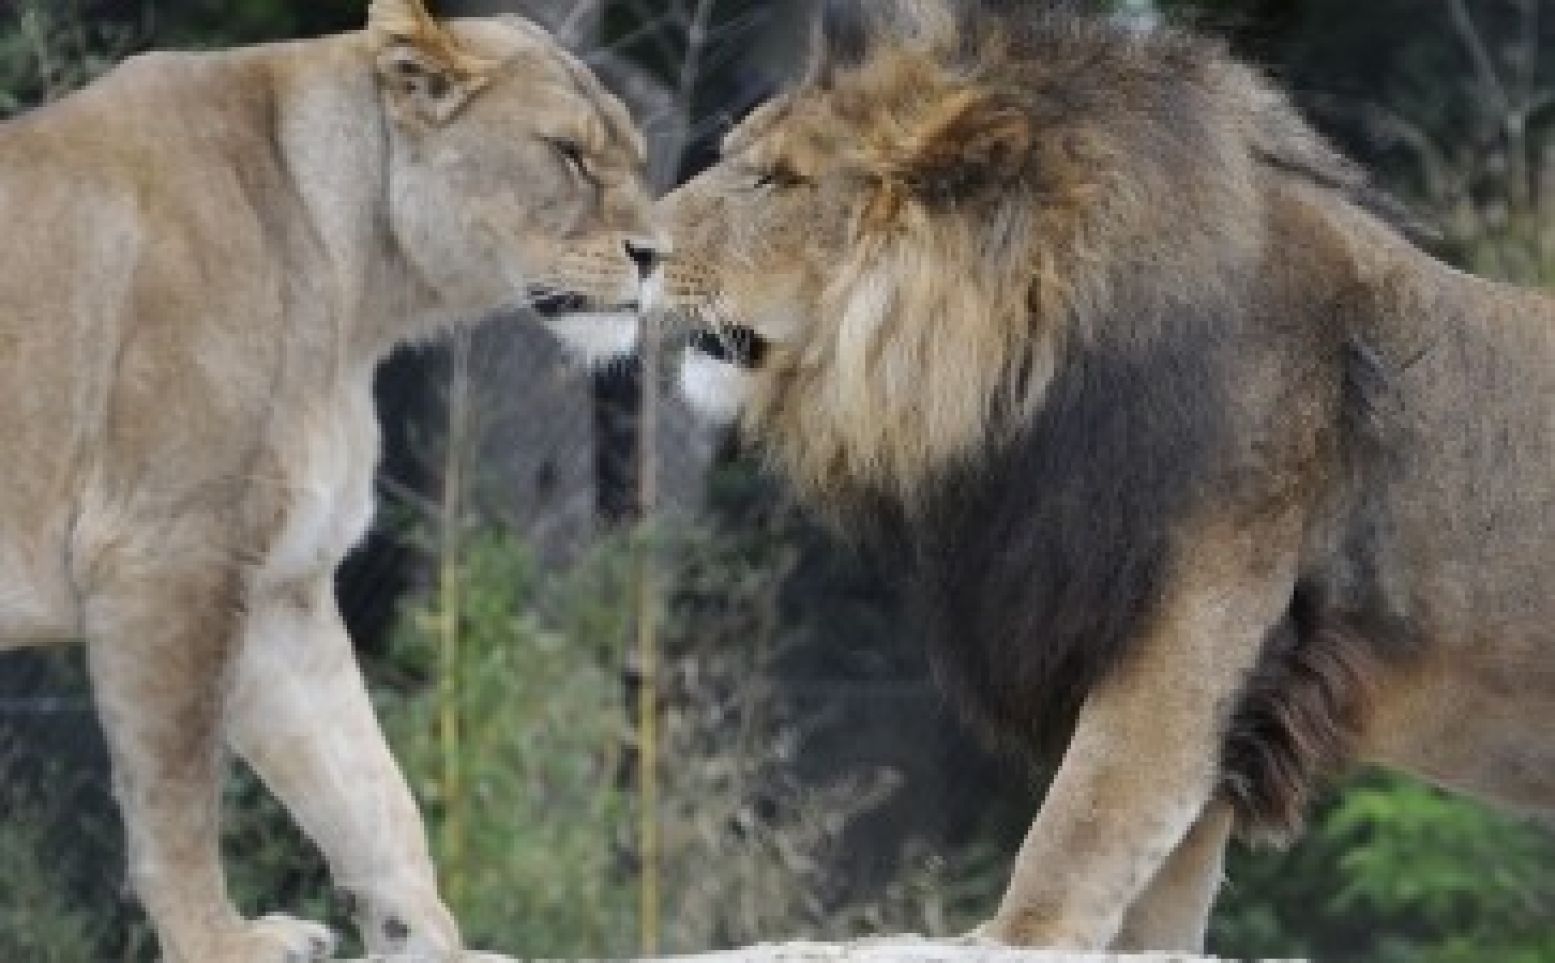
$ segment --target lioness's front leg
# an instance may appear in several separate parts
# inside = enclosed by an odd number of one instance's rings
[[[460,948],[460,936],[453,917],[441,902],[420,816],[407,786],[381,734],[335,602],[331,580],[326,575],[306,584],[262,593],[252,600],[227,709],[227,728],[234,748],[249,762],[326,855],[336,884],[355,897],[363,939],[371,952],[422,960],[454,959]]]
[[[86,606],[88,661],[96,700],[112,758],[115,791],[125,823],[131,883],[155,925],[164,956],[171,963],[292,963],[328,957],[334,943],[325,928],[277,917],[255,922],[243,921],[228,898],[219,860],[218,835],[221,763],[220,704],[234,631],[233,573],[185,562],[196,570],[153,564],[144,555],[101,562],[106,574],[89,588]],[[167,555],[199,557],[167,545]]]
[[[1009,889],[985,934],[1006,943],[1080,950],[1103,950],[1118,936],[1125,913],[1157,875],[1216,793],[1224,730],[1268,630],[1286,608],[1294,579],[1292,557],[1270,558],[1282,541],[1277,532],[1261,531],[1201,539],[1190,557],[1180,553],[1174,558],[1175,581],[1167,587],[1152,629],[1141,636],[1121,664],[1088,695],[1063,762],[1016,861]]]

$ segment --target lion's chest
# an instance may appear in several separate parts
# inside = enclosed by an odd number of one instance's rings
[[[263,581],[280,584],[331,572],[365,534],[370,524],[373,510],[372,480],[378,455],[379,436],[369,386],[363,385],[342,392],[327,403],[308,408],[277,432],[272,463],[276,476],[274,521],[261,571]]]

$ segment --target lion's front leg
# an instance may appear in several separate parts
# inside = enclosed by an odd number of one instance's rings
[[[1294,577],[1291,560],[1270,561],[1267,545],[1278,543],[1267,531],[1257,534],[1266,544],[1254,547],[1247,533],[1207,542],[1190,556],[1178,556],[1177,577],[1169,587],[1153,624],[1119,666],[1088,695],[1063,762],[1015,863],[1012,879],[997,914],[982,933],[1005,943],[1079,950],[1102,950],[1118,937],[1126,914],[1178,849],[1217,791],[1223,733],[1248,675],[1257,660],[1268,628],[1278,620],[1288,601]]]
[[[382,736],[335,602],[331,580],[326,577],[252,599],[227,711],[228,734],[235,749],[248,761],[327,856],[336,884],[353,896],[364,941],[372,953],[430,961],[453,960],[460,951],[461,939],[453,918],[440,899],[421,819],[410,792]]]

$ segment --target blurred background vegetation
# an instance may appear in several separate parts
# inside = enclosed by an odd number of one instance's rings
[[[730,440],[697,428],[672,401],[641,411],[641,372],[630,366],[593,376],[577,372],[520,323],[490,327],[456,348],[406,353],[385,369],[379,388],[387,438],[379,531],[342,574],[340,588],[385,724],[426,810],[446,887],[474,942],[531,956],[594,957],[632,953],[643,941],[643,880],[658,882],[658,947],[692,951],[773,939],[891,931],[958,933],[990,913],[1042,783],[962,736],[929,685],[913,628],[900,618],[891,585],[815,531]],[[1197,23],[1279,77],[1323,129],[1369,164],[1436,234],[1440,255],[1467,268],[1527,284],[1555,283],[1555,0],[1116,0],[1116,15]],[[1213,932],[1218,954],[1382,963],[1550,963],[1555,960],[1555,842],[1547,831],[1403,779],[1364,773],[1323,802],[1301,844],[1287,853],[1237,851]],[[0,661],[0,960],[146,961],[154,951],[142,916],[123,896],[122,845],[78,658],[18,653]],[[527,10],[563,31],[631,102],[655,142],[655,174],[664,185],[707,162],[717,134],[783,78],[798,56],[808,4],[783,0],[445,0],[442,13]],[[211,47],[350,30],[363,20],[363,0],[15,0],[0,6],[0,114],[13,115],[65,94],[131,53],[151,47]],[[237,772],[230,791],[229,868],[244,908],[304,910],[345,925],[318,856],[248,774]],[[648,477],[668,493],[662,511],[643,521],[639,496]],[[657,731],[651,761],[641,757],[643,694]],[[649,674],[638,642],[645,623],[657,630]],[[657,780],[650,813],[643,813],[645,762]],[[643,850],[644,815],[658,842]]]

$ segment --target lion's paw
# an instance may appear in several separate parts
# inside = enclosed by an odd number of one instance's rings
[[[1025,914],[1017,914],[1006,917],[996,916],[959,938],[961,942],[978,948],[1037,948],[1075,952],[1099,952],[1106,944],[1090,937],[1088,930],[1076,927],[1073,921],[1067,922],[1043,919]]]
[[[1000,947],[1006,945],[1001,940],[996,930],[996,920],[988,920],[955,938],[955,942],[972,947],[987,948]]]

